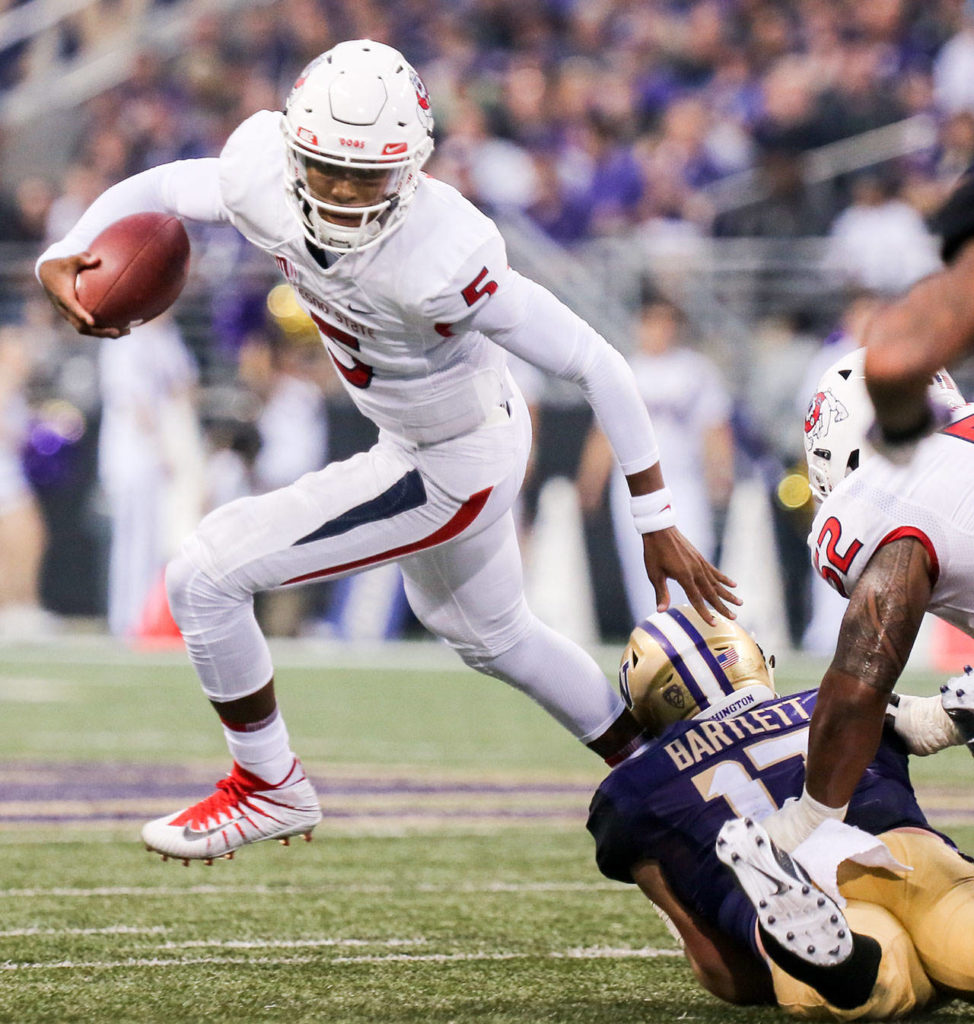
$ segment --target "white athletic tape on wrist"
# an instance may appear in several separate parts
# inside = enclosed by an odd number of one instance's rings
[[[654,532],[674,526],[676,522],[675,513],[672,506],[672,494],[669,488],[664,487],[656,491],[645,494],[630,496],[630,505],[636,531],[642,534]]]
[[[777,846],[790,853],[806,839],[824,820],[833,819],[840,821],[844,819],[848,804],[838,808],[829,807],[817,801],[803,788],[802,797],[789,799],[779,810],[762,820],[762,824]]]

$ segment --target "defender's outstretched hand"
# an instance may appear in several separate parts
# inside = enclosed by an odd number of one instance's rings
[[[737,583],[712,566],[675,527],[643,534],[644,558],[647,574],[655,590],[658,611],[666,610],[671,602],[666,579],[673,579],[683,588],[691,605],[709,624],[714,624],[714,617],[708,606],[729,619],[737,617],[727,604],[739,605],[743,602],[731,590]]]
[[[80,333],[87,336],[116,338],[128,334],[130,330],[118,328],[97,328],[92,314],[81,305],[76,293],[76,279],[81,270],[99,266],[101,258],[85,252],[70,256],[47,260],[40,265],[38,277],[56,311]]]

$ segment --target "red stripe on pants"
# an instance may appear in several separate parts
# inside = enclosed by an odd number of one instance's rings
[[[379,562],[393,560],[443,543],[455,537],[470,525],[481,512],[493,488],[491,487],[474,494],[462,504],[450,520],[427,537],[409,544],[350,562],[309,573],[284,581],[282,585],[294,584],[314,579],[318,579],[372,565]]]

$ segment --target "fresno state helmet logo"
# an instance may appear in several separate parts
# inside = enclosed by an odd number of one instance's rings
[[[433,120],[431,109],[431,104],[429,94],[423,82],[415,71],[411,71],[410,76],[411,83],[415,91],[418,107],[418,113],[420,121],[428,130],[432,130]]]
[[[804,421],[804,431],[806,448],[811,449],[816,441],[827,436],[833,423],[838,423],[849,417],[849,411],[834,395],[830,389],[816,393],[811,400]]]

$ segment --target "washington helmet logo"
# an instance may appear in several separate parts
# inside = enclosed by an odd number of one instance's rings
[[[679,684],[673,683],[664,690],[662,695],[667,704],[677,709],[681,710],[685,708],[687,703],[685,691]]]
[[[812,398],[805,416],[804,429],[806,447],[811,449],[816,441],[827,436],[833,423],[838,423],[849,417],[848,409],[834,395],[830,389],[816,393]]]

